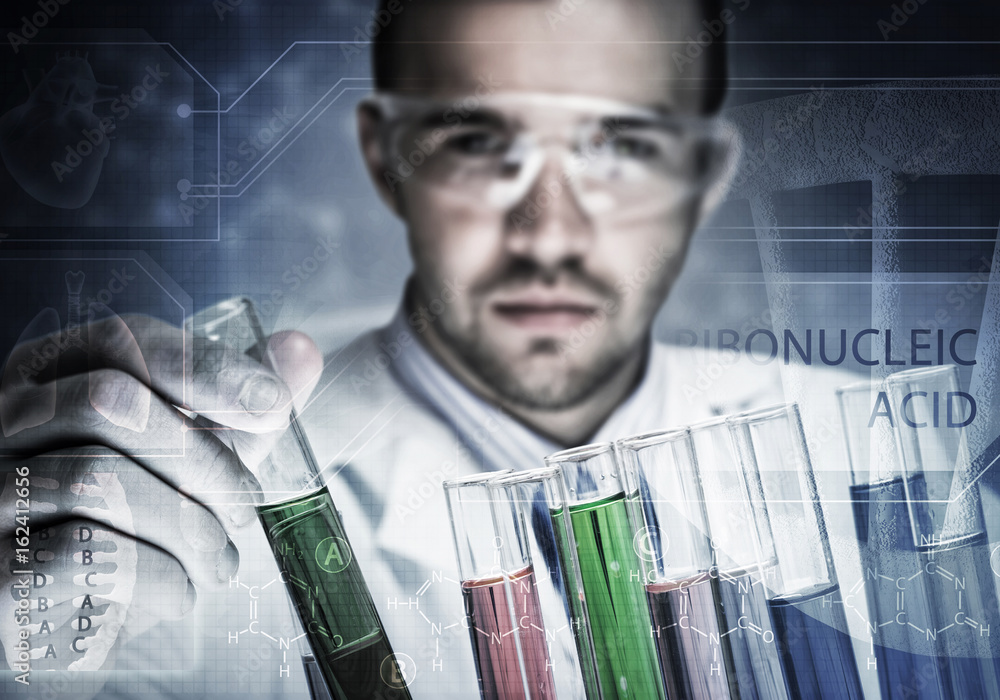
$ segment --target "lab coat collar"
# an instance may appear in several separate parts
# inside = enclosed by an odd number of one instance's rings
[[[403,333],[409,333],[415,340],[392,366],[397,378],[402,384],[428,401],[442,418],[464,439],[482,471],[505,469],[527,469],[542,466],[544,457],[565,447],[537,433],[507,414],[499,407],[488,403],[469,390],[434,358],[408,324],[404,301],[383,334],[386,339],[398,338]],[[650,430],[670,427],[663,423],[668,386],[666,349],[662,346],[647,339],[647,358],[642,379],[636,387],[594,434],[592,442],[610,441]]]

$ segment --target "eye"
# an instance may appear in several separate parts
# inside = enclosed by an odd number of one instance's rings
[[[651,161],[661,157],[662,151],[659,144],[650,139],[625,135],[620,135],[611,139],[606,146],[615,156],[643,161]]]
[[[473,156],[481,156],[501,154],[507,150],[509,142],[503,135],[490,131],[468,131],[451,136],[446,143],[448,149],[460,155]]]

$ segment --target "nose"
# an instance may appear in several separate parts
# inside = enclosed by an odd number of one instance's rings
[[[583,257],[592,245],[594,233],[592,221],[580,204],[567,176],[563,157],[564,149],[552,148],[546,150],[545,162],[527,193],[510,212],[508,219],[507,246],[509,252],[519,257],[529,258],[544,268],[552,269],[567,261]]]

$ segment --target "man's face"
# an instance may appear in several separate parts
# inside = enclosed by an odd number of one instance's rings
[[[438,115],[450,139],[426,159],[408,157],[438,124],[434,117],[417,132],[402,130],[400,154],[413,168],[413,174],[396,183],[396,205],[407,224],[415,268],[412,310],[419,314],[418,329],[434,335],[463,366],[504,399],[531,409],[561,409],[582,401],[627,360],[643,352],[643,340],[681,266],[697,216],[699,197],[682,186],[697,177],[694,152],[679,167],[685,178],[635,179],[634,183],[614,169],[648,159],[650,125],[630,115],[630,108],[690,117],[697,115],[700,96],[677,78],[669,44],[647,43],[663,39],[641,4],[589,0],[563,21],[553,21],[554,4],[527,2],[463,3],[437,19],[437,29],[453,40],[423,49],[400,70],[420,79],[421,95],[453,106],[450,116]],[[497,165],[479,165],[495,151],[511,152],[513,143],[534,145],[535,170],[515,187]],[[602,171],[607,181],[577,185],[569,173],[575,167]],[[692,11],[680,12],[681,33],[699,19]],[[511,157],[524,168],[521,151]],[[693,67],[684,78],[698,76]]]

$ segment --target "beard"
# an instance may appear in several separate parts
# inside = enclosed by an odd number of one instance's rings
[[[524,354],[513,359],[500,357],[497,345],[482,334],[478,323],[456,332],[444,318],[438,329],[443,340],[458,356],[469,370],[504,401],[526,409],[554,411],[571,408],[585,401],[606,384],[635,350],[634,344],[618,341],[592,349],[591,345],[601,341],[600,334],[589,338],[580,346],[573,346],[565,340],[541,339],[534,341]],[[595,354],[579,365],[571,364],[573,354],[587,352]]]
[[[505,403],[530,410],[554,411],[572,408],[592,397],[638,352],[644,354],[643,338],[648,338],[649,326],[638,321],[630,334],[627,318],[618,318],[620,329],[611,322],[610,315],[623,313],[622,301],[614,284],[585,271],[578,260],[563,261],[553,268],[543,268],[533,260],[515,257],[498,265],[494,272],[470,287],[467,292],[465,314],[449,306],[439,316],[432,330],[468,371]],[[513,352],[484,331],[484,315],[492,295],[533,285],[585,291],[584,297],[594,300],[604,300],[590,321],[597,326],[596,332],[585,337],[576,335],[535,339],[529,346]],[[407,299],[425,306],[435,283],[422,285],[414,276],[407,290]],[[643,295],[638,318],[651,320],[662,299],[656,292]],[[425,267],[433,270],[433,261],[427,260]]]

